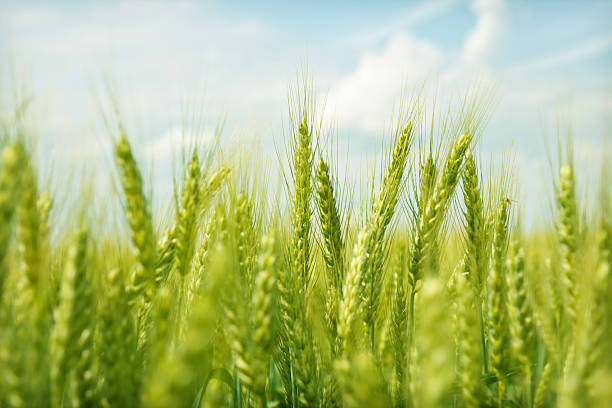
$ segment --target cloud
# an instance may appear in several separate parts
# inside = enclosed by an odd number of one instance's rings
[[[429,43],[418,39],[408,34],[399,34],[392,37],[380,52],[373,51],[365,52],[361,57],[355,71],[339,80],[337,84],[330,92],[328,98],[328,105],[335,109],[336,117],[340,125],[354,126],[363,131],[372,132],[379,130],[394,100],[400,96],[402,90],[401,86],[407,79],[410,83],[425,79],[438,70],[443,60],[442,54],[436,47]]]
[[[437,45],[408,33],[405,29],[412,24],[430,19],[445,11],[455,3],[449,0],[423,4],[408,11],[406,23],[402,25],[399,20],[392,20],[386,28],[372,31],[368,35],[380,38],[390,34],[382,50],[370,49],[362,53],[355,70],[339,79],[329,93],[328,104],[334,109],[339,124],[366,132],[375,132],[381,129],[385,119],[387,119],[391,108],[401,95],[401,84],[416,84],[424,80],[435,80],[447,95],[442,95],[449,100],[456,91],[470,85],[477,77],[480,84],[485,87],[492,82],[494,76],[488,67],[488,61],[504,34],[506,5],[503,0],[473,0],[472,7],[477,15],[477,22],[466,38],[460,51],[444,51]]]
[[[506,5],[504,0],[472,0],[472,8],[477,15],[477,21],[476,25],[466,38],[462,54],[463,60],[470,65],[477,64],[481,64],[486,61],[489,56],[503,36],[505,25],[505,13]]]
[[[508,70],[511,74],[523,74],[540,72],[577,62],[600,55],[612,49],[612,31],[605,34],[594,37],[571,48],[533,60],[519,63]]]
[[[167,160],[182,152],[184,149],[188,149],[195,146],[200,147],[212,147],[215,143],[216,139],[215,132],[207,129],[201,132],[194,132],[186,131],[179,127],[175,127],[167,131],[153,141],[147,144],[145,148],[145,155],[155,163]]]

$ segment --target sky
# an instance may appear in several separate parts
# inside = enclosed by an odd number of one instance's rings
[[[480,0],[288,2],[284,1],[0,1],[0,87],[3,107],[10,106],[10,93],[23,83],[32,99],[32,112],[39,141],[39,155],[62,165],[89,166],[110,161],[109,137],[105,135],[101,113],[112,89],[119,102],[122,118],[130,127],[138,157],[154,165],[151,180],[153,190],[161,195],[171,190],[171,164],[181,146],[186,117],[195,111],[203,113],[204,124],[197,136],[202,144],[212,143],[215,124],[225,119],[223,137],[246,144],[264,139],[264,157],[277,161],[270,139],[282,144],[287,116],[287,88],[296,81],[296,73],[307,67],[327,117],[333,124],[343,166],[339,166],[340,178],[368,174],[362,160],[380,150],[380,141],[403,91],[424,82],[442,96],[459,97],[477,83],[496,84],[496,105],[482,136],[480,154],[484,164],[513,154],[521,200],[528,209],[547,200],[535,198],[551,194],[547,147],[553,134],[573,132],[576,165],[582,172],[581,186],[591,186],[599,171],[603,145],[612,117],[612,1],[528,1]],[[538,210],[533,209],[530,217],[537,218]]]

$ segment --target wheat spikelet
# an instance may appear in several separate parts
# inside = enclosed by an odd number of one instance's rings
[[[19,200],[19,189],[20,179],[22,172],[24,149],[21,143],[17,141],[11,142],[2,148],[0,155],[0,222],[0,301],[2,300],[3,288],[7,273],[7,268],[5,262],[10,242],[12,221],[15,214],[17,204]]]
[[[466,152],[465,165],[465,170],[462,177],[463,183],[463,193],[466,210],[465,211],[466,245],[466,267],[468,270],[468,276],[476,290],[476,294],[480,297],[484,278],[484,262],[486,259],[484,252],[483,240],[484,236],[484,217],[482,199],[479,184],[479,179],[476,164],[470,149]]]
[[[326,162],[321,158],[316,173],[316,184],[318,211],[322,234],[324,243],[323,248],[323,255],[326,266],[326,283],[327,287],[325,316],[330,338],[335,339],[337,336],[336,330],[337,326],[338,303],[342,292],[342,284],[344,277],[344,256],[343,258],[344,245],[342,237],[341,224],[332,182],[329,173],[329,168]]]
[[[45,403],[47,398],[47,384],[45,367],[36,367],[46,362],[44,347],[48,341],[46,299],[46,294],[44,290],[45,277],[41,271],[42,250],[40,235],[40,215],[37,210],[38,192],[37,174],[33,164],[31,154],[24,146],[22,153],[19,200],[16,209],[17,221],[15,239],[17,246],[17,259],[12,278],[15,294],[10,301],[13,314],[6,324],[11,330],[9,341],[15,347],[30,351],[18,354],[8,363],[14,377],[8,393],[10,403],[15,406],[25,406]]]
[[[253,284],[253,279],[256,247],[255,224],[253,213],[253,207],[251,201],[244,192],[240,192],[236,198],[234,214],[233,218],[235,229],[238,263],[241,278],[251,289]]]
[[[374,205],[372,216],[368,221],[369,225],[363,228],[371,228],[371,236],[366,251],[367,255],[365,269],[361,272],[364,289],[362,294],[365,313],[364,317],[365,323],[369,329],[371,350],[374,350],[375,326],[383,279],[382,265],[385,242],[385,234],[395,212],[399,195],[402,189],[402,185],[407,160],[412,140],[412,125],[410,121],[401,131],[397,138],[391,155],[391,159],[383,183],[381,190]]]
[[[177,224],[173,222],[172,226],[165,231],[157,246],[158,258],[155,270],[155,281],[156,287],[160,286],[165,282],[168,277],[174,261],[175,255],[175,246],[177,231]]]
[[[301,120],[298,128],[293,167],[295,195],[293,199],[293,229],[294,233],[293,240],[293,267],[298,278],[298,289],[303,297],[310,278],[310,249],[311,205],[310,201],[312,192],[311,177],[312,155],[311,147],[312,143],[312,134],[305,116]]]
[[[361,272],[365,269],[365,265],[367,261],[367,252],[368,242],[371,238],[369,229],[364,227],[360,234],[354,250],[352,261],[344,282],[342,296],[339,307],[338,323],[338,327],[337,331],[342,350],[350,349],[357,340],[353,336],[354,327],[361,318],[360,313]]]
[[[363,319],[369,330],[370,346],[373,351],[374,346],[376,314],[382,282],[381,266],[385,232],[393,216],[397,202],[411,140],[412,126],[409,122],[403,129],[395,143],[390,164],[378,197],[374,205],[372,214],[362,229],[355,247],[352,260],[344,282],[342,299],[340,305],[338,324],[338,334],[342,348],[346,350],[346,343],[350,340],[355,322],[361,320],[362,306],[364,310]]]
[[[306,318],[306,309],[298,288],[297,278],[290,273],[291,269],[285,266],[280,268],[278,284],[279,294],[280,323],[281,327],[277,357],[280,362],[279,370],[285,389],[285,402],[290,405],[313,406],[317,404],[319,397],[316,386],[317,380],[317,365],[313,348],[313,339],[310,325]]]
[[[126,136],[121,134],[115,148],[115,157],[119,169],[121,185],[123,189],[126,216],[131,230],[131,237],[138,262],[134,267],[130,277],[130,287],[128,293],[130,294],[132,303],[137,302],[139,296],[142,296],[145,302],[149,302],[153,296],[155,276],[155,269],[157,260],[156,245],[150,212],[144,192],[142,177],[133,155],[132,150]]]
[[[384,385],[380,380],[372,355],[367,353],[361,353],[352,357],[350,360],[344,359],[336,361],[334,367],[334,371],[338,379],[342,393],[343,401],[343,406],[347,408],[356,408],[366,406],[383,408],[391,406],[391,399],[386,390]]]
[[[252,299],[253,320],[252,327],[253,328],[249,353],[248,370],[249,375],[242,378],[243,383],[252,389],[255,394],[259,396],[264,407],[267,403],[265,388],[266,384],[265,380],[274,343],[274,331],[276,288],[276,265],[275,242],[272,234],[264,236],[262,252],[258,264],[258,272],[254,284]]]
[[[559,239],[562,254],[561,259],[561,271],[563,287],[565,292],[565,302],[567,307],[567,311],[574,326],[576,322],[576,312],[577,290],[575,257],[576,245],[577,223],[577,214],[575,194],[575,186],[573,168],[569,165],[562,165],[560,172],[560,176],[557,200],[559,209],[559,219],[558,223]]]
[[[194,397],[193,390],[195,385],[200,378],[206,378],[211,367],[210,350],[216,324],[220,314],[221,307],[217,294],[224,290],[222,286],[226,285],[225,276],[229,270],[228,253],[222,244],[218,244],[215,249],[215,255],[219,261],[209,272],[207,286],[203,288],[194,305],[187,324],[183,345],[174,353],[165,355],[160,362],[159,367],[146,382],[142,402],[147,407],[191,406]]]
[[[419,180],[419,184],[420,192],[419,190],[418,212],[419,214],[424,212],[434,190],[436,181],[437,171],[437,167],[431,149],[425,161],[421,166],[421,172]]]
[[[547,406],[547,397],[548,389],[550,385],[550,378],[552,374],[552,365],[549,361],[545,366],[540,376],[538,384],[536,390],[534,400],[534,408],[538,408]]]
[[[230,173],[230,168],[228,167],[222,166],[207,179],[206,183],[202,183],[200,195],[201,199],[202,208],[205,208],[213,199],[221,187],[228,177]]]
[[[410,257],[409,277],[411,282],[411,286],[415,287],[417,282],[420,278],[422,265],[426,252],[436,236],[438,227],[441,223],[458,180],[460,167],[463,161],[465,153],[469,147],[472,141],[472,137],[468,134],[463,134],[454,144],[445,164],[440,177],[422,215],[420,216],[413,241]]]
[[[530,352],[530,348],[535,335],[535,330],[530,306],[528,298],[525,266],[524,251],[519,242],[518,238],[515,238],[509,246],[508,263],[507,267],[510,279],[510,296],[511,312],[509,316],[511,324],[512,342],[511,346],[525,376],[526,392],[528,399],[531,397],[530,386],[532,374]]]
[[[40,242],[40,233],[41,223],[40,214],[37,210],[37,204],[39,197],[37,176],[29,155],[25,155],[21,179],[21,192],[20,201],[17,208],[17,213],[18,221],[17,232],[18,250],[20,254],[22,274],[28,279],[29,284],[34,290],[38,289],[40,274],[40,263],[41,259]]]
[[[455,275],[455,289],[457,294],[454,298],[454,305],[457,318],[457,332],[458,380],[461,388],[461,397],[466,406],[471,407],[479,407],[483,398],[483,388],[481,382],[481,376],[480,355],[478,347],[478,338],[475,330],[477,319],[475,314],[474,299],[470,294],[467,278],[463,273]]]
[[[101,303],[100,310],[99,332],[101,337],[100,341],[104,346],[104,351],[100,357],[100,371],[103,379],[102,390],[102,405],[109,407],[121,405],[128,406],[133,406],[137,404],[140,381],[138,369],[136,331],[132,316],[125,292],[123,277],[120,269],[116,268],[108,272],[106,295]]]
[[[74,406],[90,406],[95,403],[95,374],[93,370],[93,326],[94,306],[92,290],[88,275],[88,232],[83,229],[79,233],[74,246],[71,251],[70,259],[66,269],[63,274],[58,307],[54,314],[54,326],[51,338],[51,353],[52,357],[51,374],[51,379],[53,383],[53,404],[60,407],[67,396]]]
[[[408,303],[404,263],[405,263],[404,249],[400,246],[393,269],[393,293],[391,317],[391,342],[393,350],[394,378],[393,397],[394,395],[394,405],[400,407],[405,406],[407,397],[406,366],[407,368],[407,322],[407,301]]]
[[[298,125],[294,132],[293,173],[294,191],[292,211],[292,226],[293,234],[291,244],[291,272],[285,268],[280,275],[279,286],[281,297],[281,316],[284,343],[280,350],[286,360],[280,374],[284,377],[285,389],[291,389],[287,394],[289,403],[298,403],[306,408],[318,404],[319,396],[316,388],[317,378],[317,362],[314,354],[312,332],[307,316],[307,294],[312,278],[310,242],[311,225],[312,169],[313,152],[312,148],[314,116],[308,116],[302,106]]]
[[[497,379],[497,386],[500,407],[505,393],[505,377],[504,373],[506,361],[507,348],[509,344],[508,331],[508,314],[507,283],[505,264],[507,245],[508,215],[508,204],[506,200],[502,199],[499,204],[497,215],[492,247],[492,262],[489,279],[490,286],[489,295],[490,302],[489,313],[489,319],[490,327],[489,336],[491,368]]]
[[[191,160],[188,166],[186,179],[181,196],[181,205],[178,214],[176,228],[176,234],[174,238],[174,251],[173,268],[179,275],[182,280],[189,270],[191,258],[193,254],[194,240],[200,204],[200,181],[201,177],[200,166],[197,150],[194,149]]]

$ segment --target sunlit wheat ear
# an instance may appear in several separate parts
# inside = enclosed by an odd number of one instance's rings
[[[559,339],[556,333],[554,322],[552,306],[544,304],[544,305],[534,302],[534,308],[533,313],[534,321],[538,334],[545,346],[547,353],[551,356],[551,360],[554,364],[558,364],[559,351],[560,347],[559,343]],[[540,282],[535,289],[536,299],[545,299],[549,298],[548,292],[543,289]]]
[[[237,249],[238,265],[242,281],[250,288],[252,288],[253,280],[256,245],[256,237],[255,222],[253,210],[253,206],[251,200],[245,192],[240,192],[236,198],[233,219]]]
[[[531,371],[530,347],[535,335],[534,324],[528,297],[528,288],[526,278],[524,251],[519,242],[519,238],[514,238],[509,246],[508,261],[507,269],[509,274],[510,290],[511,312],[510,316],[512,335],[512,348],[520,365],[526,377],[526,383],[529,384],[531,380],[532,369]]]
[[[507,280],[505,264],[508,236],[508,203],[505,199],[501,199],[498,205],[492,248],[492,263],[489,278],[489,320],[490,328],[489,335],[491,368],[497,379],[497,387],[500,407],[505,393],[506,381],[504,373],[506,365],[509,342],[509,330]]]
[[[50,235],[51,231],[50,218],[53,203],[50,194],[48,190],[44,190],[39,196],[36,205],[36,207],[40,217],[39,228],[41,255],[42,263],[49,260],[45,258],[48,254],[50,249]]]
[[[342,406],[341,400],[342,400],[341,392],[339,387],[338,382],[334,374],[330,373],[325,380],[321,401],[321,406],[327,407],[338,408]]]
[[[2,298],[4,283],[7,277],[8,268],[5,262],[10,242],[13,222],[17,204],[19,200],[20,182],[24,160],[23,156],[24,155],[22,143],[18,142],[11,142],[2,148],[0,159],[0,301]]]
[[[155,271],[155,283],[156,287],[161,286],[167,279],[173,266],[175,254],[175,246],[177,231],[177,224],[173,223],[164,233],[157,245],[158,260],[157,261]]]
[[[453,304],[457,318],[456,327],[457,337],[456,342],[457,346],[458,366],[458,380],[460,384],[461,396],[466,406],[478,407],[483,401],[483,397],[484,390],[481,378],[482,374],[478,335],[476,330],[477,322],[476,310],[474,307],[474,297],[471,296],[467,279],[463,272],[459,269],[454,277],[454,281],[456,294]]]
[[[213,261],[212,254],[216,240],[222,233],[220,230],[222,227],[224,216],[222,208],[216,207],[208,219],[202,235],[194,264],[194,268],[188,291],[189,300],[196,293],[198,292],[201,285],[206,276],[207,269],[210,267],[210,262]]]
[[[339,310],[338,323],[338,334],[342,348],[347,351],[353,346],[356,340],[353,335],[353,331],[357,322],[364,321],[369,330],[370,348],[374,349],[376,309],[378,304],[382,281],[381,268],[385,234],[387,228],[393,217],[399,194],[411,141],[412,126],[409,122],[396,139],[389,166],[378,196],[374,204],[372,213],[361,231],[353,253],[351,263],[345,278]]]
[[[54,326],[51,338],[51,378],[53,382],[53,400],[55,406],[61,406],[63,400],[68,400],[75,406],[91,406],[97,403],[93,342],[95,307],[92,288],[89,276],[88,247],[88,234],[86,230],[81,230],[71,251],[69,262],[63,275],[58,306],[54,314]]]
[[[584,404],[598,405],[598,400],[602,402],[607,399],[604,392],[596,390],[597,375],[605,370],[606,352],[610,346],[609,332],[610,322],[606,320],[606,309],[610,304],[609,295],[610,275],[611,271],[609,262],[610,252],[610,237],[607,222],[604,217],[598,232],[598,246],[597,269],[593,278],[593,283],[590,304],[585,314],[585,331],[582,335],[582,350],[583,358],[577,361],[576,376],[579,382],[576,388],[578,400]]]
[[[17,225],[16,236],[21,263],[21,272],[27,279],[30,285],[34,290],[38,289],[40,277],[41,259],[40,237],[39,235],[41,222],[39,213],[37,207],[37,203],[39,198],[38,189],[38,181],[37,172],[33,165],[31,155],[27,154],[24,157],[24,162],[21,177],[21,191],[19,203],[17,209],[18,224]]]
[[[120,404],[134,406],[138,403],[140,380],[140,362],[136,351],[137,345],[136,330],[129,304],[125,291],[123,279],[120,269],[114,269],[108,272],[106,290],[100,305],[99,323],[100,343],[104,345],[104,351],[100,356],[99,362],[101,375],[103,379],[102,390],[102,403],[111,407]]]
[[[223,294],[222,304],[223,306],[227,324],[227,334],[234,364],[234,370],[239,381],[236,385],[241,392],[251,389],[255,375],[252,369],[252,325],[250,295],[250,290],[247,285],[241,274],[238,256],[238,250],[235,244],[235,236],[230,236],[231,247],[228,247],[228,274],[227,278],[232,284],[227,292]]]
[[[306,313],[306,306],[298,288],[297,277],[291,273],[292,269],[287,264],[280,266],[278,284],[279,293],[280,331],[279,346],[277,352],[277,359],[279,363],[279,369],[284,385],[286,404],[293,405],[300,404],[306,406],[312,406],[318,404],[319,398],[317,386],[318,378],[316,357],[314,353],[312,332]]]
[[[445,163],[440,176],[431,197],[418,221],[418,223],[413,240],[413,244],[411,248],[409,274],[411,285],[414,287],[420,278],[422,263],[429,247],[432,243],[446,212],[450,198],[454,192],[460,173],[460,169],[464,156],[472,141],[472,136],[468,134],[463,134],[455,143]]]
[[[465,206],[466,253],[466,260],[465,264],[468,272],[468,278],[475,289],[476,294],[480,297],[482,294],[483,277],[485,273],[485,263],[486,259],[485,250],[483,243],[484,239],[484,219],[483,206],[480,185],[477,167],[472,152],[469,148],[466,154],[464,171],[462,176],[463,188],[463,195]]]
[[[41,400],[34,390],[40,388],[40,395],[46,391],[40,387],[46,387],[43,375],[36,375],[37,365],[46,363],[44,348],[48,340],[48,328],[45,322],[48,310],[45,303],[46,299],[42,290],[41,277],[40,216],[36,207],[38,196],[38,176],[32,160],[32,155],[23,144],[21,169],[19,193],[16,210],[16,226],[14,235],[16,254],[9,279],[15,295],[6,299],[12,309],[10,317],[2,326],[10,327],[9,344],[27,350],[27,353],[17,353],[9,362],[9,369],[15,377],[9,385],[8,399],[14,401],[16,406],[39,404]]]
[[[181,316],[181,323],[177,322],[174,313],[178,302],[175,301],[177,289],[169,285],[165,285],[157,291],[156,295],[153,300],[150,312],[150,319],[154,324],[149,325],[147,334],[148,340],[147,355],[148,353],[146,364],[154,369],[166,352],[167,353],[173,351],[173,346],[172,342],[173,338],[173,328],[186,320],[186,316]]]
[[[222,166],[211,175],[202,185],[200,194],[202,207],[205,209],[208,205],[214,198],[221,188],[223,184],[227,179],[230,173],[230,167]]]
[[[452,341],[453,327],[452,304],[449,300],[447,290],[441,278],[431,276],[424,280],[418,297],[419,305],[419,310],[426,310],[417,321],[419,337],[415,337],[414,355],[410,361],[417,361],[418,372],[411,371],[411,379],[413,399],[413,406],[442,406],[446,403],[448,394],[456,387],[456,376],[454,372],[446,369],[455,363],[457,357],[456,350]],[[472,339],[476,338],[476,343],[470,346],[474,348],[471,353],[476,355],[476,366],[480,371],[481,365],[478,341],[478,326],[474,325],[470,327]],[[469,289],[461,291],[472,297]],[[472,309],[472,317],[476,315]],[[476,387],[480,384],[472,384]]]
[[[25,154],[24,147],[20,141],[12,141],[2,147],[0,166],[0,322],[3,326],[3,335],[0,335],[0,383],[0,394],[5,394],[0,399],[0,404],[11,404],[15,406],[25,403],[20,393],[19,360],[12,351],[13,346],[25,347],[17,336],[20,328],[7,324],[5,314],[13,307],[18,306],[18,302],[13,306],[10,300],[4,301],[5,283],[9,277],[10,268],[7,257],[11,240],[16,209],[18,203],[20,199],[20,181],[25,161]],[[31,296],[27,296],[27,303],[30,303]]]
[[[250,366],[248,371],[253,374],[248,384],[255,394],[261,399],[263,406],[266,406],[266,375],[276,338],[274,328],[277,307],[276,302],[277,290],[276,271],[277,265],[274,235],[270,234],[264,237],[262,245],[262,253],[259,257],[252,298],[253,322],[253,328],[250,351]]]
[[[418,212],[419,214],[424,212],[434,190],[436,181],[437,172],[436,163],[430,150],[427,158],[422,166],[419,181],[419,190]]]
[[[547,362],[540,376],[538,384],[536,388],[534,400],[534,408],[542,408],[548,406],[548,396],[553,368],[552,362]]]
[[[462,175],[463,195],[464,204],[465,246],[464,265],[468,280],[476,299],[475,304],[477,311],[477,317],[480,328],[480,345],[482,356],[484,373],[488,372],[488,357],[486,337],[488,328],[486,323],[488,307],[486,297],[486,278],[488,258],[488,245],[487,222],[485,218],[478,168],[471,149],[466,152],[464,171]]]
[[[295,194],[293,198],[293,241],[292,248],[293,268],[298,280],[298,288],[302,296],[304,295],[310,279],[310,249],[311,205],[312,185],[311,181],[312,171],[312,131],[305,115],[300,122],[296,137],[293,161],[293,169]]]
[[[388,407],[392,406],[391,399],[375,365],[374,358],[371,354],[362,352],[349,359],[338,360],[334,365],[334,371],[340,385],[343,402],[343,406],[347,408],[370,407]]]
[[[188,273],[194,249],[194,236],[197,229],[197,218],[199,214],[200,200],[200,186],[201,176],[200,163],[197,151],[194,149],[191,160],[188,165],[187,170],[187,175],[181,196],[180,205],[177,216],[176,235],[174,238],[174,250],[173,269],[182,279]]]
[[[368,229],[364,228],[360,233],[354,251],[353,256],[343,287],[342,298],[339,305],[338,326],[337,331],[342,350],[350,349],[356,340],[353,336],[354,327],[361,321],[360,299],[362,272],[365,268],[365,264],[367,261],[367,252],[368,242],[370,238]]]
[[[196,210],[185,218],[193,218],[197,220],[201,213],[207,211],[210,204],[214,199],[229,175],[230,171],[229,167],[222,167],[216,171],[206,181],[200,180],[195,181],[195,167],[191,165],[192,171],[191,182],[189,183],[193,188],[196,184],[200,186],[199,191],[192,195],[199,197],[195,206],[190,206]],[[180,217],[179,215],[176,221],[165,231],[157,246],[158,250],[158,258],[155,271],[155,278],[156,286],[159,287],[167,278],[173,266],[177,250],[176,246]],[[187,200],[191,200],[191,196],[186,191],[184,195]],[[197,154],[194,150],[194,155]]]
[[[141,296],[146,302],[150,301],[153,294],[157,258],[156,251],[156,243],[148,201],[144,193],[144,188],[141,174],[133,155],[131,147],[125,135],[121,134],[115,148],[115,157],[117,164],[124,196],[124,208],[131,233],[131,238],[136,254],[137,262],[134,266],[130,278],[130,287],[128,292],[132,303],[137,302]]]
[[[404,248],[400,245],[393,267],[393,292],[391,318],[391,342],[393,353],[394,374],[393,381],[393,398],[395,406],[404,406],[407,398],[407,375],[406,371],[407,363],[407,355],[408,351],[407,346],[407,323],[408,303]]]
[[[308,116],[304,109],[308,108],[302,105],[299,113],[300,117],[296,117],[293,142],[293,159],[292,168],[294,192],[291,215],[292,237],[290,253],[291,268],[284,266],[280,275],[279,284],[281,303],[281,317],[284,342],[280,351],[285,359],[280,368],[288,398],[289,405],[298,403],[303,406],[313,406],[319,403],[317,366],[310,322],[307,318],[307,300],[312,278],[311,257],[311,206],[312,196],[313,124],[314,116]]]
[[[559,240],[561,251],[561,275],[565,298],[566,309],[574,326],[576,322],[576,307],[578,288],[577,289],[576,266],[576,258],[577,222],[578,218],[576,206],[574,173],[571,165],[566,164],[561,167],[557,195],[558,213],[558,226]]]
[[[248,305],[238,301],[238,300],[229,294],[222,304],[225,312],[229,342],[233,357],[236,375],[240,381],[239,390],[242,392],[243,387],[251,388],[255,373],[251,371],[252,366],[251,361],[251,356],[249,348],[250,344],[250,336],[251,324],[248,314]],[[236,287],[233,292],[238,292],[238,298],[243,298],[247,296],[246,291],[241,287]],[[230,272],[235,273],[235,271]]]
[[[319,375],[317,365],[317,360],[315,352],[312,331],[309,322],[304,317],[296,320],[296,326],[293,331],[292,338],[292,350],[291,357],[295,386],[297,390],[297,399],[301,406],[308,407],[317,406],[320,398],[319,391]]]
[[[326,302],[326,320],[331,338],[336,339],[338,305],[342,290],[342,284],[344,277],[344,245],[342,237],[342,228],[332,182],[327,163],[321,158],[316,173],[317,205],[323,243],[322,251],[326,266],[326,283],[327,287]]]
[[[368,220],[371,230],[371,240],[367,249],[368,257],[363,273],[362,282],[364,289],[362,295],[365,308],[365,322],[369,329],[370,341],[370,346],[373,351],[375,347],[375,329],[383,279],[383,262],[387,229],[394,215],[399,197],[402,190],[407,160],[411,145],[413,126],[409,121],[401,130],[396,138],[385,177],[379,195],[374,203],[372,215]]]
[[[216,325],[221,314],[221,307],[218,294],[225,290],[224,287],[227,283],[226,276],[228,272],[229,263],[228,253],[223,245],[218,244],[214,251],[218,262],[211,268],[206,285],[197,297],[187,323],[183,345],[175,353],[164,356],[160,362],[159,367],[146,382],[142,398],[142,405],[149,407],[191,406],[194,398],[193,390],[197,388],[199,379],[207,377],[211,369],[211,353]]]
[[[336,198],[334,194],[334,188],[327,163],[322,159],[320,159],[316,173],[316,185],[318,209],[324,243],[323,253],[328,272],[330,284],[337,289],[341,287],[344,270],[343,259],[343,243],[341,225]]]

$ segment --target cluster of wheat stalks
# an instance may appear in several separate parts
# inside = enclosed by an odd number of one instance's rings
[[[419,109],[406,108],[390,137],[381,179],[361,214],[354,215],[328,156],[312,103],[304,97],[291,112],[292,135],[287,186],[289,209],[263,199],[266,192],[240,169],[218,160],[202,159],[196,147],[190,153],[166,223],[154,222],[143,178],[125,131],[118,130],[113,140],[119,193],[130,239],[121,237],[121,229],[102,239],[85,205],[70,218],[72,224],[59,229],[51,220],[52,211],[60,206],[40,184],[29,141],[17,122],[3,128],[0,179],[0,407],[465,407],[496,407],[603,406],[611,400],[612,363],[609,339],[612,239],[610,188],[603,186],[597,210],[591,215],[581,215],[570,151],[562,156],[552,191],[556,191],[555,226],[541,232],[523,233],[506,168],[499,176],[483,176],[476,145],[481,119],[476,106],[469,104],[436,131],[424,132]]]

